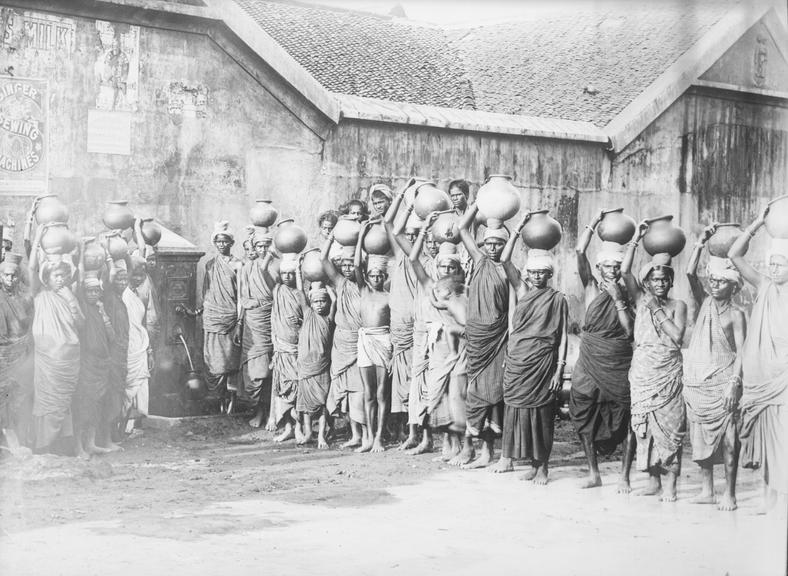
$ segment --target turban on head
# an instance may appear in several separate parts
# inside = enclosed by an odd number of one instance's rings
[[[15,271],[19,269],[22,257],[20,254],[12,253],[6,253],[3,262],[0,262],[0,270],[8,270]]]
[[[509,235],[508,231],[504,228],[497,228],[495,229],[491,228],[487,228],[484,233],[484,241],[491,239],[496,239],[500,240],[505,243],[509,239]]]
[[[376,184],[370,187],[369,193],[370,199],[373,198],[375,193],[383,194],[387,199],[391,200],[393,197],[391,190],[387,185],[383,184]]]
[[[405,228],[420,229],[424,226],[424,221],[417,216],[415,213],[411,213],[406,222]]]
[[[85,274],[85,276],[82,280],[82,284],[84,288],[98,287],[99,289],[103,289],[103,285],[101,281],[95,272],[90,272]]]
[[[596,256],[596,264],[601,265],[606,262],[622,263],[624,255],[624,246],[615,242],[608,242],[606,241],[601,244],[599,251]]]
[[[309,294],[310,301],[313,301],[319,298],[323,298],[330,299],[329,293],[327,289],[323,287],[317,287],[310,289]]]
[[[367,271],[377,270],[386,273],[388,272],[388,257],[381,255],[370,255],[368,258],[367,267]]]
[[[767,255],[766,264],[769,265],[773,256],[781,256],[787,260],[788,260],[788,239],[772,238],[770,246]]]
[[[707,266],[707,272],[708,276],[713,276],[727,280],[735,284],[740,288],[743,284],[741,275],[729,259],[710,256]]]
[[[639,279],[642,285],[646,280],[651,271],[660,268],[666,269],[672,280],[674,277],[674,271],[671,265],[672,260],[669,254],[665,253],[654,254],[651,260],[642,266],[639,273]]]
[[[443,242],[439,247],[438,253],[435,258],[436,264],[439,265],[447,261],[455,262],[459,265],[461,262],[460,256],[457,252],[457,248],[454,244],[447,242]]]
[[[297,255],[293,254],[284,254],[279,266],[280,273],[295,272],[298,268],[298,262]]]
[[[223,235],[227,236],[230,240],[234,241],[235,237],[231,230],[230,230],[228,221],[220,221],[215,224],[211,239],[214,243],[219,235]]]
[[[355,253],[355,246],[343,246],[341,252],[340,260],[353,260]]]
[[[554,269],[554,265],[552,256],[549,251],[538,249],[532,249],[528,251],[526,266],[526,270],[548,270],[552,272]]]

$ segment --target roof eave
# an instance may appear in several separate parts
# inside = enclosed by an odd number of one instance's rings
[[[610,136],[613,152],[619,152],[635,139],[660,115],[697,81],[700,76],[707,70],[749,29],[770,11],[774,11],[774,7],[763,5],[754,7],[749,10],[733,10],[725,16],[691,47],[671,66],[644,90],[604,127],[604,132]]]

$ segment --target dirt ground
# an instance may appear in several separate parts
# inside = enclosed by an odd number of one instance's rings
[[[739,510],[730,514],[687,502],[700,486],[697,467],[685,457],[677,504],[660,503],[656,497],[622,496],[615,492],[617,461],[603,463],[604,487],[590,491],[578,490],[584,460],[567,422],[559,422],[550,485],[541,488],[519,480],[520,471],[500,476],[483,471],[461,471],[434,460],[434,455],[408,456],[392,449],[383,454],[360,455],[336,449],[326,451],[272,443],[269,432],[251,432],[241,417],[196,419],[167,430],[148,429],[125,442],[125,451],[84,461],[58,456],[35,456],[20,462],[5,457],[0,463],[0,574],[102,574],[305,574],[474,574],[499,568],[518,573],[528,569],[540,574],[694,574],[785,575],[786,515],[781,511],[764,516],[755,514],[760,501],[757,474],[740,471]],[[643,475],[633,472],[635,490],[645,485]],[[718,470],[717,492],[722,488],[722,470]]]

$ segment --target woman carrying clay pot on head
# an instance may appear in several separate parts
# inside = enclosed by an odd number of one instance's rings
[[[629,376],[631,388],[631,426],[636,436],[638,469],[649,473],[649,483],[642,495],[661,495],[662,502],[676,501],[676,482],[680,471],[682,443],[686,430],[686,414],[682,391],[682,361],[681,346],[686,326],[687,306],[683,301],[671,298],[669,294],[674,282],[674,273],[670,253],[655,253],[649,261],[643,265],[636,278],[632,272],[634,255],[639,242],[649,230],[649,224],[644,221],[639,226],[637,238],[629,243],[621,268],[621,274],[636,305],[636,316],[634,328],[634,350]],[[667,482],[664,488],[661,479],[662,474],[667,474]],[[683,246],[683,232],[682,241],[677,253]]]
[[[740,460],[743,467],[764,470],[765,507],[772,507],[778,494],[784,496],[788,493],[788,409],[785,404],[788,399],[788,237],[773,237],[766,259],[768,275],[760,273],[744,259],[750,240],[765,223],[769,232],[776,233],[777,223],[784,224],[786,215],[781,213],[779,221],[773,214],[770,228],[770,212],[776,209],[773,201],[731,246],[728,256],[747,282],[757,289],[757,296],[753,307],[742,355],[743,373],[743,388],[741,402],[741,451]],[[788,204],[788,199],[782,199],[782,205]]]

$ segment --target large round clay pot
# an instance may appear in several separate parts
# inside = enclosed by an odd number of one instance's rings
[[[75,248],[77,240],[75,236],[68,228],[67,224],[63,222],[50,222],[44,226],[40,242],[41,248],[48,254],[68,254]]]
[[[450,198],[445,192],[439,189],[432,182],[425,182],[416,187],[415,193],[414,210],[417,215],[422,219],[426,219],[431,212],[436,212],[450,209],[452,206]]]
[[[390,243],[385,229],[382,224],[374,224],[369,229],[364,237],[363,246],[365,251],[370,254],[377,255],[387,255],[391,249]]]
[[[341,245],[346,246],[355,246],[357,243],[361,229],[361,225],[354,217],[343,215],[338,220],[336,225],[333,230],[334,240]]]
[[[788,195],[784,195],[774,200],[769,203],[769,211],[765,219],[765,226],[767,231],[773,238],[788,239]]]
[[[614,242],[618,244],[625,244],[631,241],[636,231],[637,227],[635,220],[623,213],[623,207],[606,213],[602,220],[597,227],[597,233],[600,239],[605,242]]]
[[[109,253],[112,259],[115,260],[123,259],[128,253],[128,244],[124,238],[121,235],[119,230],[118,230],[106,235],[107,244]]]
[[[305,280],[311,282],[323,282],[327,280],[322,264],[321,253],[317,248],[304,254],[301,266],[302,275]]]
[[[134,215],[128,206],[128,202],[124,200],[107,201],[107,206],[104,212],[102,219],[106,227],[112,230],[121,230],[132,227],[134,223]]]
[[[162,227],[152,218],[143,218],[141,221],[141,231],[144,242],[150,246],[156,246],[160,240],[162,235]]]
[[[83,252],[85,270],[97,270],[103,267],[105,263],[107,254],[102,245],[94,238],[85,244]]]
[[[430,230],[437,241],[441,243],[446,242],[454,244],[459,244],[460,238],[457,215],[453,212],[439,215]]]
[[[53,222],[67,223],[69,216],[68,210],[64,203],[54,194],[38,196],[34,202],[36,206],[34,212],[35,218],[38,224],[47,224]]]
[[[717,225],[717,230],[707,242],[709,253],[713,256],[721,258],[726,258],[729,250],[735,241],[742,233],[739,223],[723,223]]]
[[[552,250],[560,241],[562,237],[562,228],[559,222],[548,215],[549,210],[542,210],[533,212],[531,217],[522,229],[521,235],[524,242],[530,249]]]
[[[673,225],[673,215],[668,215],[657,218],[647,220],[649,227],[642,240],[644,249],[651,255],[666,253],[673,257],[677,256],[683,249],[686,243],[686,237],[683,230]]]
[[[412,206],[414,202],[415,198],[415,192],[418,187],[425,183],[430,182],[429,178],[421,177],[414,177],[415,182],[406,189],[404,193],[404,203],[408,206]]]
[[[274,245],[280,253],[287,253],[298,254],[304,249],[307,243],[307,235],[303,228],[295,223],[293,219],[285,219],[278,224],[276,232],[274,236]]]
[[[249,213],[252,224],[261,227],[269,227],[274,224],[278,216],[278,212],[272,205],[272,201],[267,199],[258,199],[255,204],[251,209]]]
[[[487,218],[487,227],[492,228],[500,228],[505,221],[513,217],[520,210],[520,194],[517,188],[511,182],[512,178],[507,175],[491,175],[483,185],[478,190],[476,203],[480,210]]]

